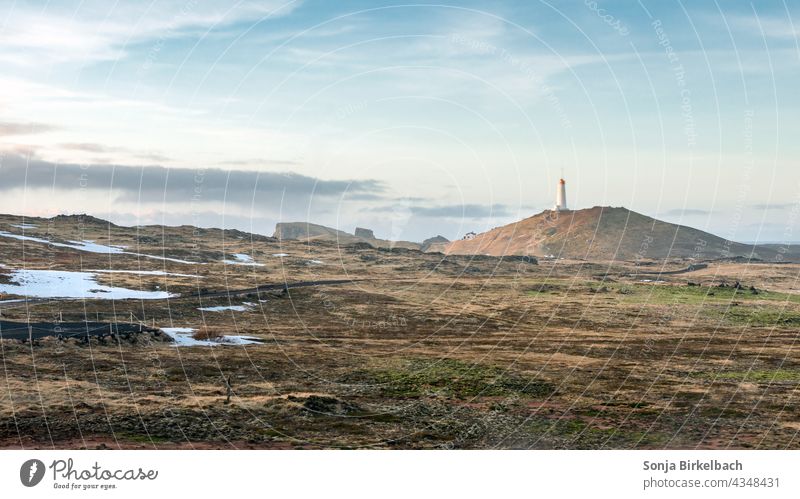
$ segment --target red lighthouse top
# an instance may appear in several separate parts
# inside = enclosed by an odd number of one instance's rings
[[[563,185],[565,184],[565,180],[563,179],[564,178],[560,179],[560,184]]]

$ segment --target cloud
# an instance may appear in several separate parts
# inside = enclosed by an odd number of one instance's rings
[[[371,201],[384,200],[386,196],[369,192],[357,192],[353,193],[349,191],[346,196],[346,200],[359,201]]]
[[[671,209],[664,212],[660,213],[661,216],[706,216],[711,214],[711,212],[707,210],[699,209],[681,208],[676,209]]]
[[[115,60],[125,55],[125,47],[149,40],[161,40],[178,37],[212,27],[222,27],[242,21],[284,16],[290,13],[301,4],[300,0],[271,0],[233,3],[220,0],[161,2],[106,2],[98,0],[74,0],[61,2],[49,2],[43,5],[26,2],[12,8],[5,16],[4,28],[0,33],[0,60],[24,66],[75,61]]]
[[[383,184],[376,180],[325,180],[293,173],[262,172],[211,168],[198,169],[167,168],[160,166],[141,167],[99,164],[86,165],[59,164],[37,159],[29,160],[19,156],[7,156],[0,166],[0,193],[16,189],[56,188],[71,191],[86,190],[110,193],[117,200],[123,202],[189,203],[200,202],[223,202],[247,207],[271,201],[276,207],[281,203],[308,203],[315,198],[337,199],[345,194],[377,196],[385,190]]]
[[[107,154],[130,153],[132,157],[157,163],[171,162],[171,158],[161,154],[151,152],[143,153],[136,152],[126,148],[106,145],[95,143],[63,143],[56,146],[59,149],[69,151],[75,151],[98,154]]]
[[[480,204],[456,204],[452,205],[428,206],[410,206],[396,205],[377,207],[371,211],[388,212],[396,212],[399,210],[407,210],[413,215],[421,217],[440,218],[472,218],[476,219],[480,218],[507,217],[515,214],[507,205],[499,204],[484,205]]]
[[[751,207],[758,210],[782,210],[787,209],[793,207],[796,203],[765,203],[763,204],[755,204]]]
[[[19,135],[26,135],[42,133],[53,131],[58,129],[58,127],[41,123],[29,122],[0,122],[0,137],[4,136]]]
[[[116,147],[106,146],[101,144],[89,143],[64,143],[57,146],[63,149],[73,151],[78,151],[96,153],[114,153],[123,151],[124,149]]]
[[[296,166],[301,164],[301,161],[289,160],[276,160],[256,158],[252,158],[248,159],[242,159],[221,161],[216,164],[231,166],[263,166],[267,165],[274,166]]]
[[[155,153],[138,153],[134,155],[134,156],[140,159],[151,161],[157,163],[161,163],[168,162],[172,161],[172,158],[161,154]]]
[[[760,38],[762,36],[775,39],[796,40],[800,35],[800,30],[792,23],[791,19],[787,17],[769,16],[760,16],[754,15],[740,15],[726,16],[730,26],[737,30],[751,34]]]

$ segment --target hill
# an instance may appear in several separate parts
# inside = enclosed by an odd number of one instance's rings
[[[424,240],[421,246],[421,250],[425,252],[443,252],[446,246],[450,241],[441,235],[438,235]]]
[[[282,240],[323,241],[330,241],[342,245],[347,245],[362,242],[377,248],[390,248],[421,249],[421,244],[408,241],[393,241],[375,238],[371,230],[362,228],[356,228],[357,235],[321,225],[304,222],[277,223],[273,237]]]
[[[666,222],[620,207],[595,207],[588,209],[560,212],[548,210],[523,220],[482,233],[470,240],[453,241],[446,246],[444,252],[448,254],[486,254],[495,256],[514,255],[529,255],[560,258],[595,260],[635,260],[675,258],[697,259],[742,258],[776,261],[785,260],[798,260],[798,248],[790,246],[788,251],[765,245],[750,245],[733,242],[700,230]]]
[[[355,237],[351,234],[335,229],[321,225],[304,222],[295,222],[291,223],[277,223],[273,237],[282,240],[293,240],[302,239],[306,240],[310,239],[314,240],[318,239],[335,240],[345,240],[349,242]]]

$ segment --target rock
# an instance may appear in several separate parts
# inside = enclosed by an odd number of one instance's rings
[[[357,242],[347,246],[347,249],[352,252],[354,252],[366,250],[370,250],[374,248],[372,245],[366,242]]]
[[[373,230],[359,227],[356,227],[354,235],[357,237],[365,239],[375,239],[374,233]]]

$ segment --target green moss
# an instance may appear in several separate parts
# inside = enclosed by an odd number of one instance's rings
[[[378,385],[385,396],[400,398],[417,398],[422,396],[438,394],[463,399],[481,396],[508,396],[513,395],[537,397],[547,396],[553,393],[555,387],[550,383],[534,379],[526,378],[498,367],[467,363],[452,359],[441,360],[414,360],[405,362],[402,366],[392,369],[380,369],[369,373],[373,383]]]
[[[800,326],[800,313],[778,307],[773,308],[757,307],[745,307],[739,306],[729,308],[723,312],[722,317],[725,322],[738,325],[768,326],[783,327]]]
[[[620,303],[660,306],[669,305],[685,317],[707,321],[721,325],[744,325],[766,327],[800,327],[800,310],[796,305],[800,300],[800,296],[764,291],[754,294],[747,289],[743,289],[691,286],[639,284],[627,287],[625,292],[618,295]]]
[[[535,418],[527,424],[527,431],[536,434],[541,434],[543,438],[549,441],[561,442],[564,447],[580,449],[648,447],[663,445],[669,438],[668,436],[657,432],[645,432],[633,430],[626,428],[599,428],[580,419],[574,418],[547,419]]]
[[[682,303],[690,304],[721,303],[736,301],[768,301],[789,303],[800,303],[800,295],[760,290],[755,294],[748,289],[736,289],[732,287],[714,287],[643,283],[623,286],[631,291],[623,297],[623,301],[638,303],[669,304]],[[610,289],[614,285],[607,285]]]
[[[754,294],[749,288],[737,289],[730,287],[689,286],[682,284],[602,281],[592,280],[571,281],[567,284],[563,281],[552,279],[543,280],[526,283],[527,294],[540,297],[550,291],[563,291],[572,294],[597,293],[602,290],[599,294],[614,293],[609,296],[620,301],[620,303],[665,305],[685,304],[692,305],[714,304],[719,305],[734,302],[772,302],[777,306],[800,304],[800,295],[761,290]]]
[[[703,372],[693,373],[691,377],[713,380],[723,380],[743,382],[755,382],[759,383],[780,382],[796,382],[800,381],[800,370],[788,369],[777,369],[773,370],[728,371],[714,372]]]
[[[704,417],[719,418],[732,418],[737,419],[746,418],[749,414],[749,413],[729,407],[707,406],[709,407],[702,407],[698,409],[697,414]]]

